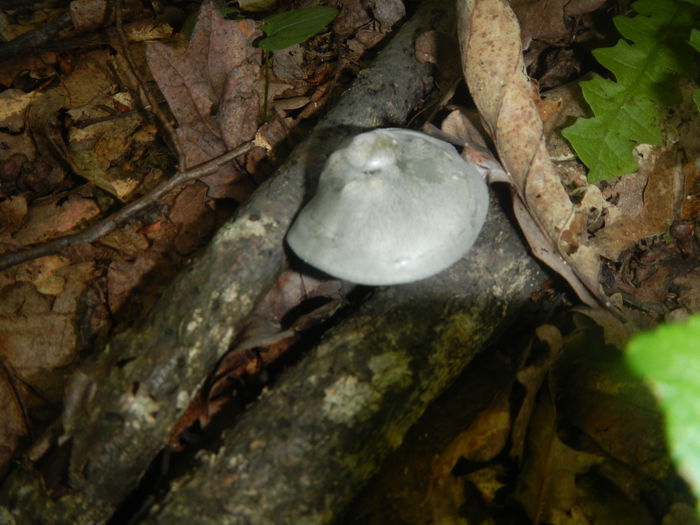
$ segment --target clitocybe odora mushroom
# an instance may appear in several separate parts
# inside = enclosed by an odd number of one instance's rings
[[[452,265],[466,253],[475,240],[485,220],[489,198],[485,180],[475,165],[466,163],[450,144],[421,133],[410,130],[387,128],[356,135],[347,146],[334,152],[329,158],[319,180],[317,193],[299,214],[289,231],[287,241],[294,252],[307,263],[335,277],[360,284],[381,285],[404,283],[428,277]]]

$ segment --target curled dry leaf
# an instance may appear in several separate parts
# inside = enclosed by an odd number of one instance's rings
[[[587,245],[589,215],[597,210],[601,200],[599,190],[592,186],[582,189],[577,205],[573,203],[556,172],[547,151],[543,124],[536,105],[530,80],[525,73],[519,29],[517,19],[506,1],[460,0],[458,6],[459,34],[463,68],[471,94],[496,145],[501,161],[511,176],[516,195],[516,215],[536,255],[565,277],[583,301],[592,306],[598,302],[609,304],[599,285],[600,265],[597,252]]]
[[[580,493],[577,483],[577,478],[603,459],[599,456],[577,450],[570,447],[559,438],[556,427],[557,413],[550,385],[546,382],[538,397],[538,402],[532,415],[526,440],[527,458],[523,463],[515,497],[521,504],[533,523],[564,523],[561,516],[571,516],[579,514],[580,503]]]

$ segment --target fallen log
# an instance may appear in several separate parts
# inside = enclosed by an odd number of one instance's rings
[[[269,392],[261,397],[223,438],[223,445],[215,452],[200,451],[197,467],[175,482],[166,498],[153,507],[144,524],[175,524],[260,525],[274,523],[279,525],[332,523],[378,467],[387,453],[398,446],[407,430],[493,336],[500,333],[546,277],[494,197],[489,214],[477,243],[458,264],[432,278],[404,285],[381,288],[358,311],[333,330],[303,360],[279,378]]]

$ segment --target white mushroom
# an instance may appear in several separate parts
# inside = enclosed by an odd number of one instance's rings
[[[489,199],[486,183],[475,165],[466,163],[448,143],[418,132],[402,129],[379,129],[358,135],[345,147],[334,152],[329,158],[319,180],[317,193],[298,215],[287,236],[288,244],[301,259],[332,276],[360,284],[375,285],[397,284],[429,277],[452,265],[466,253],[475,240],[485,220]]]

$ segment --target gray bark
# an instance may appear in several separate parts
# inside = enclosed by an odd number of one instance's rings
[[[386,454],[401,443],[403,436],[430,403],[527,301],[546,276],[532,258],[495,198],[478,242],[460,262],[433,278],[409,284],[378,289],[373,297],[327,336],[305,359],[283,375],[269,393],[261,398],[224,437],[219,451],[200,453],[198,467],[175,483],[164,501],[154,507],[145,524],[317,525],[331,523],[376,470]]]

